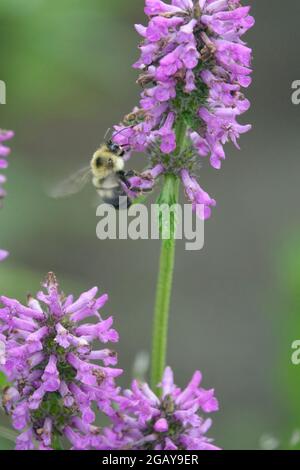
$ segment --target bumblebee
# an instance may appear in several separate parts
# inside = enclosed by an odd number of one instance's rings
[[[141,189],[130,187],[129,178],[138,174],[131,170],[126,172],[125,169],[124,155],[129,151],[110,140],[100,146],[98,150],[94,153],[89,166],[80,170],[64,181],[60,184],[51,192],[51,196],[55,198],[59,198],[75,194],[82,190],[87,183],[91,181],[96,190],[103,202],[111,205],[117,209],[125,209],[131,206],[132,200],[127,193],[126,188],[132,192],[141,193]]]

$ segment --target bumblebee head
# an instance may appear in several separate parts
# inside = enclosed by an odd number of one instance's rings
[[[108,140],[106,144],[109,151],[118,156],[122,157],[125,155],[125,151],[122,147],[115,143],[111,140]]]
[[[107,144],[102,145],[94,154],[91,163],[91,168],[94,176],[99,179],[103,179],[107,177],[111,174],[116,173],[123,170],[125,165],[122,157],[114,152],[109,148]]]

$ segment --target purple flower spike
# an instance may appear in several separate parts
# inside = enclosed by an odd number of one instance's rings
[[[140,103],[115,129],[114,141],[132,151],[148,152],[152,166],[159,164],[163,166],[163,173],[170,173],[180,177],[183,170],[192,175],[200,158],[209,156],[211,167],[220,169],[225,156],[224,145],[230,141],[238,148],[238,137],[251,129],[251,125],[241,125],[237,119],[250,108],[250,104],[241,91],[251,84],[251,61],[252,51],[241,38],[254,24],[254,18],[249,14],[250,6],[242,6],[240,0],[173,0],[169,3],[158,0],[146,0],[145,12],[148,17],[148,25],[136,25],[136,30],[142,38],[140,49],[140,58],[133,66],[141,72],[137,82],[142,86]],[[185,143],[177,151],[176,133],[178,124],[184,124],[187,133],[179,138],[182,145],[185,136]],[[208,218],[215,201],[208,201],[207,195],[203,192],[206,208],[204,218]],[[194,189],[193,193],[198,199],[202,190]],[[131,198],[136,195],[132,191]]]
[[[0,130],[0,170],[5,169],[8,167],[8,163],[6,158],[10,153],[10,149],[4,145],[2,144],[6,141],[11,139],[14,135],[15,134],[11,131],[5,131],[1,129]],[[6,181],[6,179],[4,175],[0,174],[0,209],[2,206],[2,201],[6,195],[6,191],[4,190],[3,185]],[[7,251],[0,249],[0,262],[7,258],[9,254]]]
[[[4,390],[3,405],[6,411],[12,418],[13,427],[21,433],[17,439],[16,448],[20,450],[49,450],[54,448],[54,437],[65,435],[74,449],[91,449],[98,445],[98,437],[100,430],[91,424],[95,421],[94,406],[112,418],[116,413],[113,405],[119,392],[113,380],[121,374],[122,370],[111,367],[117,364],[117,354],[108,348],[93,350],[93,340],[105,343],[118,340],[118,334],[112,327],[112,317],[104,321],[98,311],[107,302],[107,295],[97,296],[98,289],[94,288],[80,296],[75,302],[72,296],[64,297],[53,273],[50,272],[44,285],[46,292],[38,292],[37,300],[29,295],[28,306],[21,305],[18,301],[2,296],[0,300],[0,368],[8,377],[11,387]],[[77,324],[88,317],[94,317],[95,323]],[[100,361],[99,365],[93,361]]]
[[[110,429],[104,430],[104,435],[110,435],[111,448],[119,449],[148,450],[219,450],[206,435],[212,423],[211,419],[203,417],[204,414],[218,411],[218,402],[214,396],[214,390],[206,390],[201,387],[202,375],[197,371],[186,388],[182,390],[175,385],[172,370],[168,367],[165,371],[160,387],[162,393],[160,398],[151,390],[147,384],[134,381],[131,390],[127,390],[117,399],[120,408],[116,424]]]

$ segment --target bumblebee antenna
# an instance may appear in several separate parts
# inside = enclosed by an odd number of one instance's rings
[[[104,140],[106,140],[107,137],[111,130],[111,128],[108,128],[104,136]]]
[[[120,134],[126,130],[134,127],[136,124],[129,126],[124,128],[112,135],[111,139],[108,141],[108,145],[110,146],[113,145],[113,138]],[[130,145],[128,144],[123,145],[117,144],[116,144],[114,145],[118,145],[119,148],[126,148],[130,149]],[[108,130],[105,135],[104,139],[105,141],[108,134],[111,129],[108,129]]]
[[[112,135],[112,139],[113,138],[125,131],[125,130],[130,129],[136,126],[136,124],[133,124],[133,125],[126,127],[125,127],[114,134]]]

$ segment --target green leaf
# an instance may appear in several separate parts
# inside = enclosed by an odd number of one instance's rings
[[[17,437],[17,433],[16,432],[5,427],[4,426],[0,426],[0,436],[5,439],[12,442],[15,442]]]
[[[10,384],[8,382],[6,378],[6,377],[3,372],[0,372],[0,389],[2,389]]]

